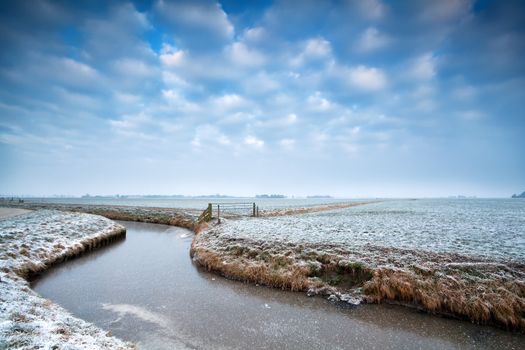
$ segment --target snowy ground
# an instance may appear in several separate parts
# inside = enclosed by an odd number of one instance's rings
[[[466,201],[428,200],[408,201],[387,201],[331,211],[269,218],[231,220],[221,227],[221,233],[228,237],[256,239],[300,243],[330,243],[344,246],[359,247],[369,244],[378,246],[462,254],[497,259],[525,261],[525,202],[511,200],[474,200]]]
[[[470,318],[473,322],[497,324],[509,328],[525,329],[525,203],[511,200],[474,200],[468,201],[420,200],[414,201],[390,201],[325,212],[267,218],[250,218],[238,220],[226,220],[195,237],[191,253],[198,264],[232,278],[316,294],[332,294],[334,298],[351,302],[392,300],[417,306],[430,311]]]
[[[64,309],[41,297],[31,290],[26,278],[30,273],[44,270],[53,263],[73,254],[78,254],[104,237],[122,234],[123,227],[107,219],[94,215],[43,210],[24,214],[14,217],[0,220],[0,349],[123,349],[134,348],[131,344],[125,343],[90,324],[72,316]]]

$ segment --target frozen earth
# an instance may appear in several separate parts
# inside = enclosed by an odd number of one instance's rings
[[[315,294],[325,295],[352,303],[392,301],[434,312],[470,319],[474,323],[494,324],[511,329],[525,330],[525,202],[517,200],[469,200],[395,200],[369,204],[331,211],[275,217],[226,220],[197,235],[192,245],[191,253],[195,262],[211,271],[215,271],[231,278]]]
[[[122,234],[124,228],[108,219],[94,215],[43,210],[29,213],[6,219],[0,221],[0,349],[32,349],[36,348],[49,349],[128,349],[134,346],[113,337],[102,330],[84,321],[71,316],[66,310],[41,297],[31,290],[26,277],[31,273],[42,271],[52,264],[69,256],[76,255],[104,239]]]
[[[436,252],[457,253],[466,255],[509,260],[525,260],[525,201],[508,199],[486,200],[469,199],[465,200],[444,200],[406,200],[386,201],[332,211],[269,218],[230,220],[220,229],[223,234],[231,237],[299,243],[327,243],[355,247],[369,245]]]

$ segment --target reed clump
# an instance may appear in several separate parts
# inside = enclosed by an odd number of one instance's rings
[[[363,286],[367,301],[378,303],[392,300],[415,305],[433,313],[438,313],[455,316],[466,319],[478,324],[493,324],[514,330],[525,330],[525,292],[523,280],[503,279],[488,275],[484,279],[476,281],[460,273],[423,275],[407,271],[384,268],[379,268],[374,273],[374,277]],[[476,274],[483,274],[482,270]]]

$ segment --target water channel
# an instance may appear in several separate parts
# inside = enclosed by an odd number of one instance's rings
[[[111,246],[66,263],[51,270],[31,285],[35,291],[59,304],[76,316],[93,323],[122,339],[137,343],[141,349],[362,349],[521,349],[525,343],[525,335],[430,315],[398,306],[380,305],[365,305],[354,308],[336,306],[326,299],[231,281],[204,271],[193,264],[189,256],[189,248],[194,233],[185,229],[161,225],[126,222],[119,222],[128,228],[126,239]]]

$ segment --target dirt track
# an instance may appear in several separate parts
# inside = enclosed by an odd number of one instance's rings
[[[0,207],[0,219],[7,218],[23,214],[29,212],[30,210],[14,208],[6,208]]]

